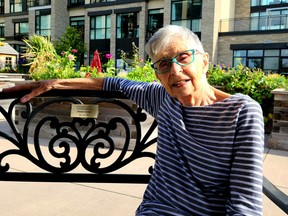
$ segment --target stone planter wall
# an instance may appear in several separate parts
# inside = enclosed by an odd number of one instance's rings
[[[271,136],[268,140],[268,147],[270,148],[282,150],[287,150],[288,152],[288,91],[283,89],[276,89],[272,91],[272,94],[274,94],[274,103],[273,120],[273,124]]]

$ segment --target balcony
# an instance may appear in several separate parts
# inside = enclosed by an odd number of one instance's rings
[[[286,14],[284,15],[275,15],[256,17],[241,18],[229,19],[224,19],[220,21],[220,31],[218,31],[222,33],[227,32],[231,32],[252,31],[257,31],[284,30],[288,30],[288,15]]]

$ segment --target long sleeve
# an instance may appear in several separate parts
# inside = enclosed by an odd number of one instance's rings
[[[157,82],[152,83],[142,82],[136,82],[125,79],[117,78],[105,78],[104,83],[103,90],[112,91],[120,91],[124,93],[127,97],[133,101],[138,105],[145,110],[155,118],[163,100],[165,95],[165,90],[160,83],[155,83]]]
[[[262,166],[263,160],[264,138],[264,128],[262,111],[259,105],[250,99],[244,107],[240,111],[235,135],[234,155],[231,168],[230,181],[230,195],[227,207],[227,215],[261,215],[262,209]]]

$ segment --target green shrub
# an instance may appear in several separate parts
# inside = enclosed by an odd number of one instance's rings
[[[56,53],[56,51],[51,41],[46,37],[38,35],[33,35],[24,41],[28,47],[24,56],[28,59],[29,73],[32,80],[63,79],[69,78],[88,77],[121,77],[137,81],[152,82],[156,80],[156,77],[149,61],[143,63],[143,59],[139,58],[139,52],[137,47],[132,42],[133,52],[133,57],[131,65],[127,67],[128,71],[118,71],[115,67],[115,62],[112,58],[111,54],[106,54],[106,58],[108,58],[108,62],[104,65],[105,71],[98,73],[96,68],[92,68],[89,66],[81,66],[79,71],[77,70],[75,65],[77,57],[78,50],[73,48],[73,49],[66,51],[62,51],[60,55]],[[126,54],[122,52],[123,61],[126,65]]]
[[[261,69],[251,69],[242,65],[236,67],[228,68],[223,68],[218,65],[216,66],[210,66],[208,71],[207,76],[208,81],[211,85],[220,87],[224,91],[231,94],[240,93],[248,95],[255,100],[261,105],[263,112],[265,125],[267,130],[272,125],[274,97],[271,91],[277,88],[287,88],[287,80],[284,75],[269,73],[265,74]]]

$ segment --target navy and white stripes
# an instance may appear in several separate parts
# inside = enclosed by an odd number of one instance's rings
[[[104,90],[121,91],[158,120],[158,134],[157,153],[153,175],[144,195],[143,201],[137,210],[136,215],[241,215],[262,215],[262,159],[264,140],[264,128],[262,112],[259,104],[246,95],[236,94],[220,102],[204,107],[183,107],[179,101],[169,96],[160,83],[139,83],[121,79],[105,78]]]

